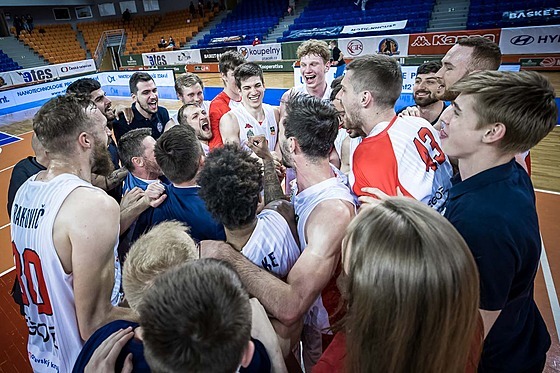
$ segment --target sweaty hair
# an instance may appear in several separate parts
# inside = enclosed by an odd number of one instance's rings
[[[193,102],[190,103],[184,104],[179,110],[177,116],[179,123],[179,124],[188,126],[189,125],[184,115],[185,110],[186,110],[191,107],[195,107],[199,108],[201,106]]]
[[[331,88],[330,101],[334,101],[337,95],[340,91],[342,88],[342,81],[344,77],[343,76],[339,76],[333,80],[331,84]]]
[[[376,207],[365,209],[349,225],[343,244],[344,267],[347,273],[345,295],[348,300],[348,310],[343,322],[347,333],[347,372],[459,372],[464,371],[478,321],[479,289],[478,271],[472,255],[462,237],[448,221],[432,209],[411,198],[398,197],[384,200]]]
[[[381,107],[393,107],[401,94],[402,86],[402,72],[399,64],[394,58],[382,54],[378,55],[372,55],[360,57],[355,59],[347,65],[346,70],[352,72],[351,80],[351,84],[355,93],[366,91],[371,92],[377,105]]]
[[[188,226],[176,221],[165,221],[156,225],[136,240],[130,249],[123,267],[123,286],[128,303],[133,310],[137,311],[146,291],[153,283],[157,276],[175,266],[180,265],[189,260],[198,258],[198,251],[192,238],[187,234]]]
[[[486,70],[498,70],[501,62],[501,52],[499,46],[495,43],[484,37],[476,36],[478,37],[472,37],[461,39],[457,42],[459,46],[474,48],[473,49],[468,69],[469,71]]]
[[[443,64],[439,61],[430,61],[422,64],[418,67],[417,71],[417,75],[419,74],[423,74],[436,73],[441,69],[442,65]]]
[[[298,94],[291,94],[286,104],[286,116],[284,122],[286,138],[294,137],[297,140],[302,151],[307,157],[321,159],[328,156],[333,146],[337,135],[339,122],[339,113],[330,103],[313,96]]]
[[[255,63],[251,62],[247,62],[237,67],[234,72],[235,81],[238,88],[241,89],[242,82],[250,78],[255,76],[259,77],[264,86],[264,81],[263,72],[259,65]]]
[[[193,73],[187,72],[187,73],[179,75],[176,79],[175,84],[175,91],[179,94],[183,95],[183,89],[184,87],[188,88],[193,86],[197,84],[197,83],[200,84],[201,88],[204,89],[204,86],[202,81],[199,76]]]
[[[142,72],[136,72],[130,77],[129,82],[129,87],[131,94],[137,94],[138,90],[137,84],[140,82],[146,82],[153,81],[153,79],[148,73]]]
[[[175,126],[163,133],[157,141],[154,151],[156,160],[165,176],[173,183],[180,183],[192,180],[196,176],[199,166],[200,159],[202,152],[200,143],[196,136],[195,131],[189,126]]]
[[[230,50],[221,55],[219,61],[219,68],[221,74],[222,72],[225,76],[230,70],[235,70],[237,67],[246,62],[246,59],[239,52]]]
[[[137,128],[139,129],[134,129],[124,134],[120,139],[118,143],[118,152],[120,161],[127,170],[134,171],[135,167],[132,161],[132,157],[142,157],[145,151],[143,141],[146,137],[151,136],[151,129],[147,128]]]
[[[74,146],[77,136],[82,132],[89,132],[94,125],[93,121],[88,112],[92,111],[97,109],[94,103],[85,95],[66,94],[53,98],[43,105],[35,115],[33,119],[33,129],[42,145],[48,153],[57,154],[74,154]]]
[[[140,322],[142,326],[145,358],[151,368],[156,372],[168,372],[172,373],[187,372],[236,372],[251,336],[251,310],[248,293],[244,288],[238,275],[227,263],[212,259],[198,259],[169,270],[157,277],[152,285],[147,291],[139,308]]]
[[[527,151],[541,141],[556,126],[558,115],[558,110],[555,100],[555,92],[549,80],[539,73],[530,71],[512,72],[482,71],[468,75],[453,85],[452,89],[461,95],[474,95],[474,106],[478,115],[478,128],[495,123],[503,123],[506,127],[506,132],[498,146],[505,152],[512,152],[517,153]]]
[[[331,54],[327,43],[322,40],[311,39],[302,43],[297,49],[296,53],[299,60],[303,57],[307,55],[316,55],[322,58],[325,64],[330,61]]]
[[[201,170],[198,177],[198,184],[201,188],[198,195],[203,199],[209,212],[222,224],[229,229],[234,229],[244,227],[255,219],[259,196],[263,183],[260,163],[246,151],[234,144],[229,144],[211,151],[205,160],[204,166]]]
[[[67,87],[66,93],[77,94],[83,94],[88,95],[92,93],[92,92],[101,88],[101,84],[97,80],[90,78],[82,78],[75,81]]]

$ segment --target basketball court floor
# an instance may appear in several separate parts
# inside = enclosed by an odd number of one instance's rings
[[[30,372],[26,349],[27,333],[24,320],[9,294],[15,277],[11,249],[9,219],[6,212],[7,188],[13,166],[22,158],[33,154],[30,143],[32,125],[31,120],[38,107],[6,115],[0,116],[0,186],[0,320],[0,372]],[[558,299],[558,291],[555,284],[560,284],[560,231],[557,226],[560,221],[560,170],[558,166],[560,158],[560,127],[558,127],[532,151],[533,171],[533,180],[536,190],[537,206],[543,241],[543,252],[535,286],[535,299],[545,320],[552,339],[552,346],[549,352],[545,372],[560,372],[560,307]],[[160,99],[160,105],[168,108],[171,114],[180,108],[179,101]],[[131,99],[119,97],[111,97],[114,104],[130,105]],[[491,224],[491,222],[473,222],[473,224]],[[219,86],[218,82],[212,80],[213,85]]]

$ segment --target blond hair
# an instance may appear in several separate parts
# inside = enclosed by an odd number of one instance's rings
[[[126,258],[123,271],[123,286],[126,297],[131,308],[137,311],[146,290],[150,287],[157,276],[173,267],[184,263],[189,260],[199,258],[195,243],[187,233],[189,227],[176,221],[165,221],[155,226],[149,231],[140,237],[132,246]]]
[[[307,55],[316,55],[322,58],[325,64],[330,61],[330,51],[326,42],[321,40],[311,39],[304,42],[298,47],[296,52],[298,60]]]
[[[558,118],[558,110],[555,100],[555,92],[549,80],[541,74],[531,71],[512,72],[488,71],[483,71],[468,75],[453,85],[452,90],[458,94],[472,95],[474,99],[473,105],[478,115],[478,128],[495,123],[503,123],[507,129],[499,144],[500,149],[504,152],[518,153],[526,151],[538,144],[555,126]]]
[[[411,198],[389,198],[373,208],[364,209],[351,223],[343,243],[347,272],[346,285],[342,289],[348,301],[348,311],[343,323],[347,336],[347,372],[464,372],[478,319],[479,283],[476,264],[464,240],[451,224],[434,210]]]

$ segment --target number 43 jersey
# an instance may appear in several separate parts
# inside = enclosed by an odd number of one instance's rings
[[[27,180],[17,192],[14,202],[11,219],[11,233],[14,258],[18,278],[20,282],[27,326],[29,331],[28,348],[29,359],[34,372],[70,372],[83,345],[78,328],[73,289],[73,274],[65,273],[53,243],[53,225],[60,208],[67,196],[78,187],[95,188],[74,175],[62,174],[47,182],[35,181],[35,175]]]
[[[440,212],[442,212],[451,185],[452,167],[442,150],[438,134],[426,120],[416,117],[395,117],[389,122],[382,122],[376,125],[371,132],[361,143],[354,152],[351,172],[354,180],[353,189],[354,193],[359,196],[366,194],[360,190],[364,187],[375,187],[387,194],[393,196],[397,195],[397,186],[403,195],[411,197],[423,202]]]

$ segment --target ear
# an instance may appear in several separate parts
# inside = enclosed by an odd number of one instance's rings
[[[135,167],[143,167],[144,165],[144,161],[142,157],[132,157],[131,160]]]
[[[81,132],[78,136],[78,141],[81,147],[86,149],[94,147],[93,146],[93,139],[90,134],[89,134],[86,132]]]
[[[253,357],[255,349],[254,343],[251,341],[249,341],[244,351],[241,359],[240,364],[242,367],[247,368],[249,365]]]
[[[298,142],[296,138],[295,137],[291,137],[287,139],[288,141],[288,146],[287,146],[290,153],[295,153],[300,151],[300,147]]]
[[[360,104],[362,107],[366,107],[370,105],[373,101],[373,96],[371,92],[369,91],[363,91],[361,94],[360,100]]]
[[[136,94],[132,93],[131,92],[131,97],[134,103],[135,101],[136,103]]]
[[[503,123],[499,122],[493,124],[488,126],[485,131],[482,139],[483,143],[489,144],[494,143],[503,139],[506,133],[506,127]]]
[[[325,72],[328,72],[331,66],[331,62],[329,60],[328,63],[327,61],[325,65],[326,67]]]

